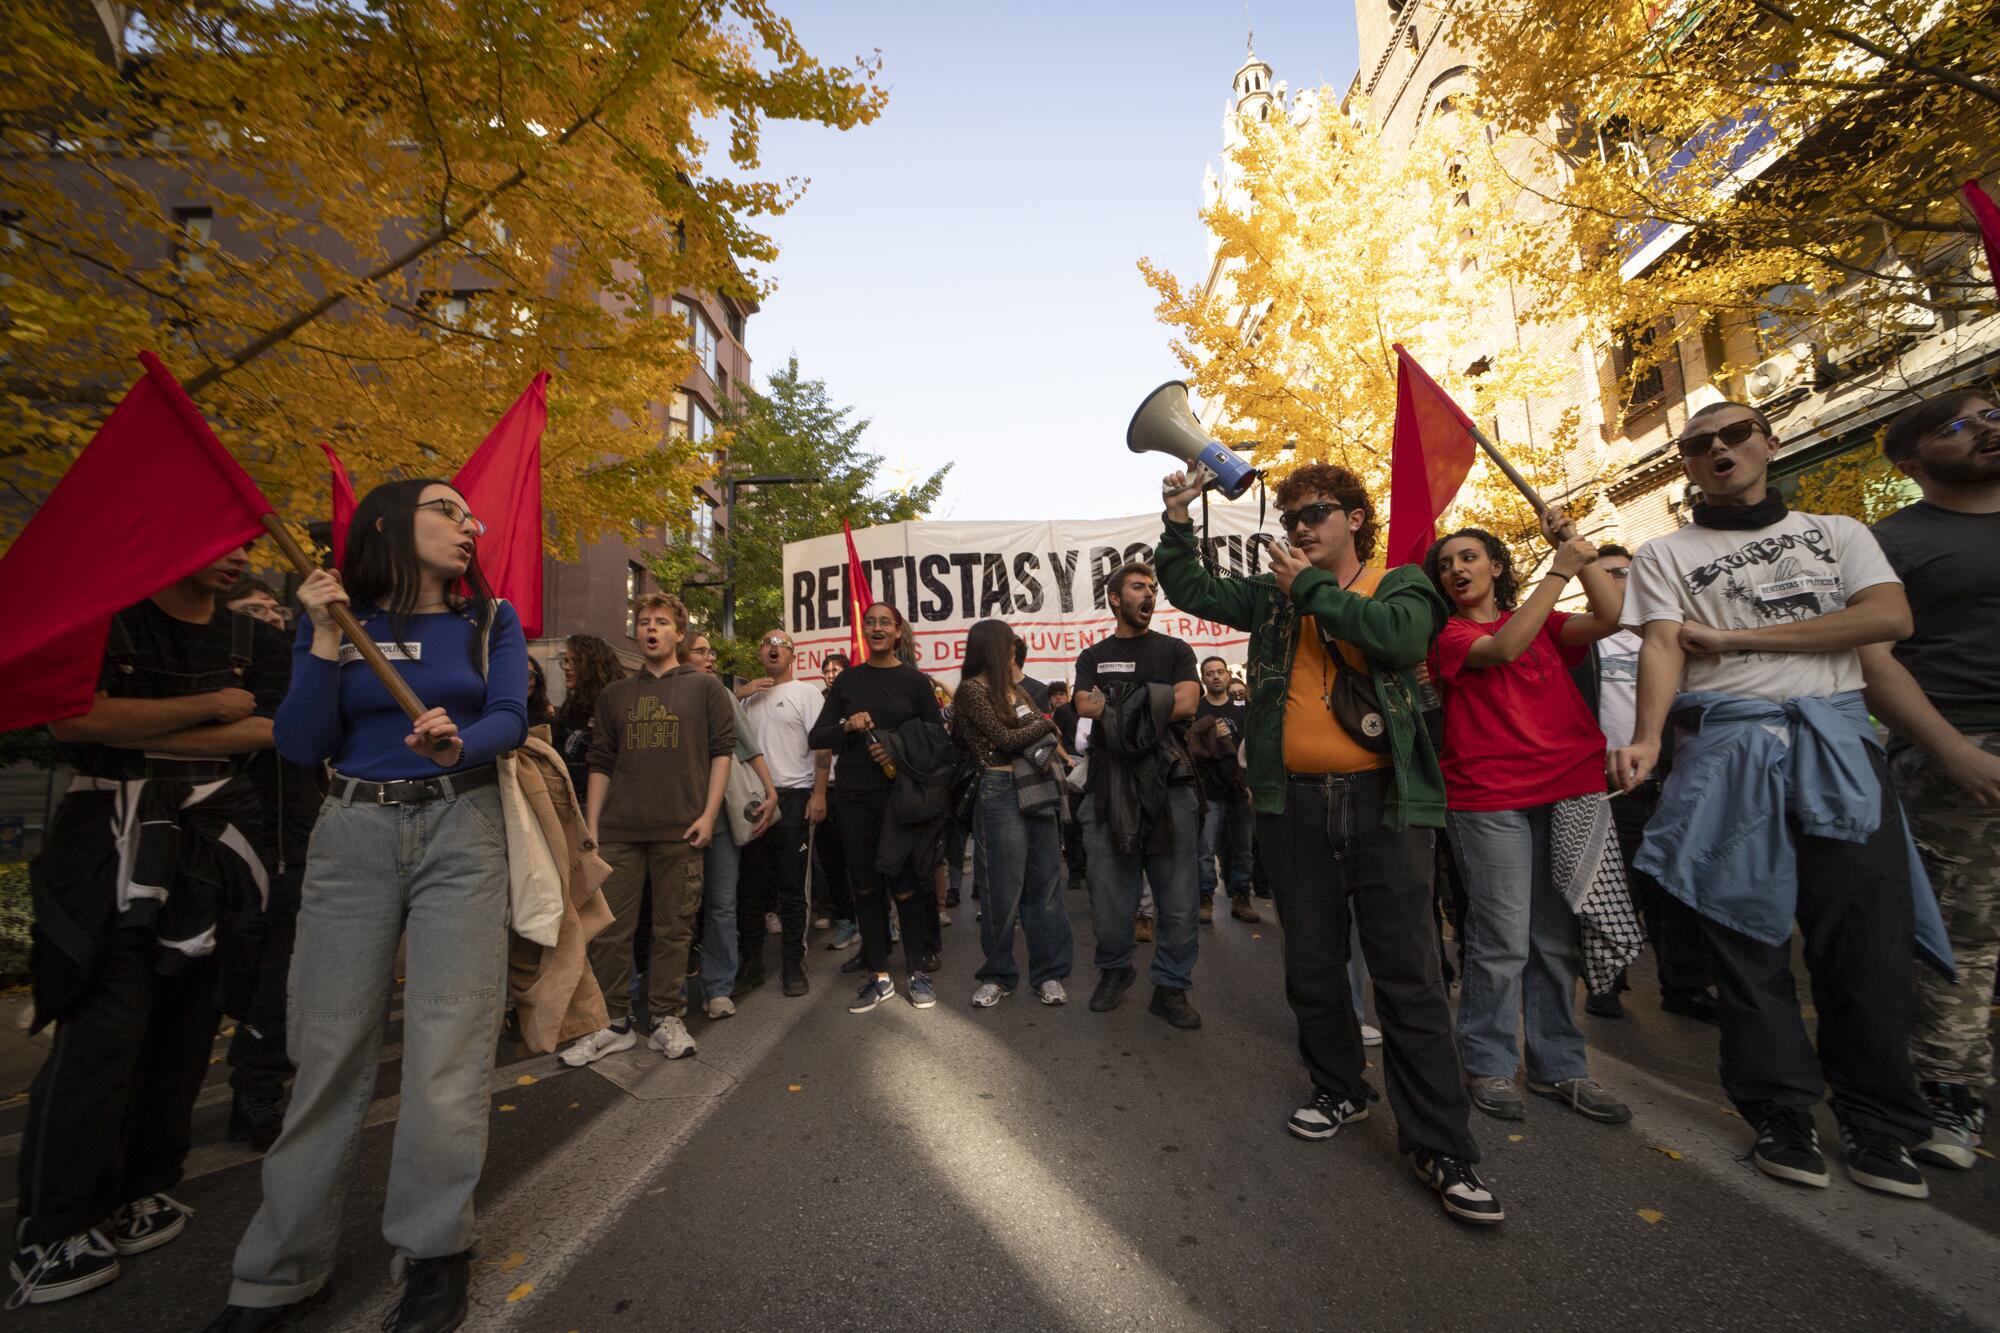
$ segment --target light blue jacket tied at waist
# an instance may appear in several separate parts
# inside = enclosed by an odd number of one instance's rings
[[[1704,916],[1769,945],[1788,941],[1795,919],[1798,882],[1791,818],[1808,835],[1863,844],[1879,827],[1883,807],[1880,781],[1867,751],[1882,748],[1859,691],[1775,701],[1697,690],[1676,697],[1674,717],[1695,724],[1677,738],[1674,764],[1634,864]],[[1952,954],[1933,891],[1905,821],[1904,834],[1914,912],[1916,950],[1947,976],[1956,976]]]

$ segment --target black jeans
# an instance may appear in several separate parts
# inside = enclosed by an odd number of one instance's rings
[[[281,1096],[284,1084],[294,1071],[286,1048],[286,1016],[288,987],[304,868],[302,860],[281,874],[272,875],[268,910],[262,921],[257,983],[248,1012],[238,1021],[228,1049],[231,1088],[256,1100],[276,1100]]]
[[[1633,866],[1646,826],[1659,806],[1660,786],[1651,780],[1630,794],[1615,797],[1609,803],[1632,894],[1644,920],[1646,932],[1654,947],[1661,993],[1666,997],[1707,992],[1715,983],[1715,967],[1699,913],[1664,890],[1653,876]]]
[[[1362,1105],[1372,1094],[1363,1077],[1365,1053],[1347,979],[1351,914],[1372,979],[1383,1045],[1388,1097],[1398,1122],[1399,1152],[1425,1148],[1474,1161],[1480,1156],[1469,1127],[1470,1108],[1439,963],[1439,937],[1432,903],[1433,829],[1393,830],[1382,825],[1385,800],[1393,786],[1393,772],[1381,771],[1290,780],[1283,815],[1257,814],[1257,833],[1283,931],[1286,994],[1299,1026],[1299,1049],[1315,1086]]]
[[[1908,1146],[1924,1141],[1931,1129],[1931,1113],[1918,1090],[1908,1051],[1917,1002],[1911,979],[1914,919],[1902,812],[1890,790],[1881,759],[1870,751],[1882,792],[1882,825],[1864,844],[1802,835],[1793,824],[1798,879],[1797,918],[1819,1021],[1817,1054],[1804,1026],[1791,968],[1791,941],[1769,945],[1704,918],[1716,968],[1721,1012],[1720,1079],[1736,1110],[1755,1126],[1766,1105],[1811,1110],[1832,1086],[1833,1109],[1841,1123],[1881,1133]]]
[[[820,826],[813,844],[816,863],[814,869],[814,903],[826,905],[828,915],[836,921],[856,919],[854,894],[841,841],[832,812],[835,806],[837,787],[830,783],[828,787],[828,817]]]
[[[811,795],[810,788],[782,788],[778,790],[779,817],[766,832],[742,848],[737,893],[739,967],[763,972],[766,933],[765,912],[775,909],[781,920],[781,962],[788,965],[802,964],[808,922],[805,883],[809,867],[807,805]]]
[[[192,1110],[206,1076],[219,1014],[216,964],[203,958],[172,977],[157,973],[158,940],[151,931],[115,929],[90,987],[71,1014],[57,1025],[51,1052],[33,1081],[18,1160],[20,1213],[27,1243],[51,1243],[99,1224],[118,1206],[177,1185],[190,1147]]]
[[[872,973],[888,971],[890,902],[893,898],[900,923],[906,970],[916,972],[927,955],[939,949],[937,908],[932,884],[905,873],[891,877],[875,869],[876,856],[890,797],[888,788],[842,792],[841,802],[830,811],[841,844],[855,898],[865,965]]]

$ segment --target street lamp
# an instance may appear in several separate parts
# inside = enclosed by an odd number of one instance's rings
[[[725,557],[720,632],[725,639],[734,639],[735,590],[734,583],[734,531],[737,517],[736,494],[738,486],[758,486],[788,484],[813,484],[824,480],[816,476],[788,474],[756,474],[745,476],[730,474],[724,478],[725,507],[729,520],[729,539]]]

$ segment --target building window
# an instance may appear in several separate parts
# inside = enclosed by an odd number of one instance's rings
[[[712,381],[717,378],[719,366],[717,357],[718,335],[713,325],[702,311],[687,300],[675,300],[676,313],[688,322],[690,329],[689,346],[696,351],[699,362]]]
[[[677,391],[672,400],[669,413],[669,433],[672,438],[690,440],[701,446],[707,446],[714,436],[714,418],[699,400],[684,392]]]
[[[697,493],[691,509],[691,542],[695,549],[706,555],[713,555],[714,525],[714,508],[708,500]]]
[[[213,239],[213,209],[206,207],[177,207],[173,210],[174,226],[173,259],[176,268],[183,277],[207,271],[206,251]]]
[[[740,345],[743,340],[744,332],[743,315],[733,308],[727,310],[727,323],[731,337]]]
[[[492,303],[487,292],[481,289],[457,289],[424,292],[419,299],[419,308],[439,323],[453,329],[491,337],[495,331]],[[525,312],[532,320],[532,312],[521,306],[514,306],[517,322]]]
[[[1630,391],[1625,403],[1626,413],[1634,413],[1656,404],[1665,396],[1663,368],[1657,361],[1633,378],[1633,369],[1642,349],[1649,351],[1657,341],[1657,329],[1648,328],[1636,337],[1628,331],[1620,335],[1613,348],[1613,366],[1621,386],[1630,383]]]
[[[636,640],[637,614],[637,602],[645,590],[645,571],[643,566],[636,562],[630,562],[627,567],[625,585],[626,600],[625,636]]]

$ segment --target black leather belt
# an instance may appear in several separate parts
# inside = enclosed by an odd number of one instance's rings
[[[1287,782],[1298,785],[1329,788],[1389,776],[1392,770],[1387,767],[1340,773],[1307,774],[1287,773]]]
[[[497,767],[488,765],[472,770],[430,778],[376,782],[351,778],[334,773],[330,790],[331,797],[349,804],[415,804],[443,798],[451,798],[497,782]]]

